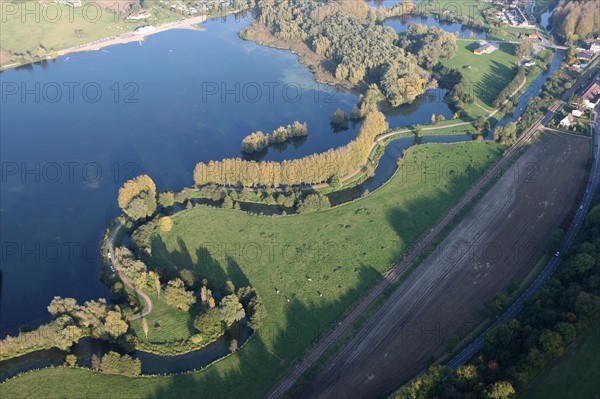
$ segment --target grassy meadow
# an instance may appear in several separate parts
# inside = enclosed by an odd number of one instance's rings
[[[502,155],[504,147],[492,142],[471,142],[452,144],[431,144],[414,147],[406,153],[404,164],[386,185],[365,197],[338,207],[315,213],[275,217],[249,215],[235,210],[198,207],[175,216],[172,230],[153,237],[152,262],[166,268],[190,268],[217,287],[230,278],[237,287],[253,285],[263,298],[268,314],[263,326],[239,352],[218,362],[201,372],[171,377],[149,378],[130,378],[97,374],[86,370],[50,369],[28,374],[3,384],[0,393],[9,397],[33,397],[55,391],[59,397],[87,397],[96,396],[141,398],[169,396],[176,397],[261,397],[327,329],[339,319],[345,310],[357,302],[401,254],[429,230],[472,185],[474,181]],[[155,316],[161,318],[159,307]]]
[[[473,50],[479,47],[479,41],[473,40],[457,40],[458,52],[451,60],[442,60],[442,64],[447,67],[459,70],[463,74],[465,81],[472,86],[474,95],[477,102],[488,110],[493,110],[493,103],[499,93],[512,81],[516,74],[515,68],[516,62],[515,45],[504,43],[500,44],[500,49],[490,54],[474,55]],[[487,112],[478,107],[474,104],[469,104],[466,110],[470,116],[487,115]]]
[[[0,37],[0,48],[3,53],[24,54],[29,53],[32,57],[50,55],[52,50],[56,51],[133,31],[138,26],[147,24],[158,25],[177,20],[172,14],[157,8],[152,8],[152,17],[145,21],[125,21],[114,13],[91,2],[83,1],[83,7],[75,8],[49,1],[26,1],[22,2],[11,2],[0,7],[0,19],[2,23],[2,33]],[[3,56],[3,63],[10,62]]]

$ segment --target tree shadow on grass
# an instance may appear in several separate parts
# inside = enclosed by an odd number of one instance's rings
[[[474,41],[465,47],[465,49],[471,52],[475,52],[473,51],[480,47],[480,45],[478,41]]]
[[[303,291],[301,300],[295,292],[258,292],[265,298],[268,316],[264,324],[245,346],[232,356],[221,360],[201,372],[173,377],[169,379],[149,397],[153,398],[170,397],[239,397],[264,397],[280,378],[294,367],[293,362],[304,354],[334,325],[344,311],[356,305],[381,276],[380,272],[369,265],[356,263],[357,280],[340,295],[331,295],[337,288],[328,286],[320,292],[308,284],[294,289]],[[397,254],[402,255],[408,247],[412,247],[406,232],[411,231],[419,240],[476,180],[479,176],[464,175],[467,165],[455,163],[448,154],[437,154],[425,160],[432,163],[457,165],[457,171],[431,177],[444,180],[425,184],[435,184],[438,189],[416,197],[412,200],[388,204],[384,214],[388,222],[404,244],[406,248],[397,248]],[[230,260],[227,265],[228,274],[244,274],[235,260]],[[429,354],[424,354],[424,360],[414,362],[417,368],[424,366]],[[359,364],[355,367],[372,367],[372,364]],[[459,169],[463,175],[459,181],[456,177]]]
[[[476,90],[478,97],[482,99],[487,105],[491,107],[500,92],[513,80],[516,75],[515,68],[508,66],[496,61],[492,61],[491,64],[490,69],[476,85]]]
[[[228,398],[232,397],[261,398],[271,389],[275,382],[293,367],[293,361],[313,344],[317,342],[336,323],[324,324],[324,319],[331,320],[332,315],[339,315],[346,309],[349,302],[355,302],[365,293],[364,288],[354,287],[337,299],[326,300],[327,292],[321,297],[315,291],[315,299],[306,303],[292,297],[288,302],[283,294],[276,297],[278,302],[269,306],[285,306],[283,321],[279,321],[268,316],[260,330],[255,333],[246,344],[234,354],[217,362],[201,371],[164,378],[164,382],[148,398],[163,398],[167,397],[188,398],[204,397],[209,398]],[[363,265],[358,268],[359,281],[372,281],[374,276],[381,276],[378,272],[369,266]]]
[[[160,237],[155,235],[151,239],[152,256],[148,261],[151,268],[160,270],[162,276],[168,279],[179,277],[179,272],[184,269],[192,270],[195,276],[196,280],[207,278],[209,284],[209,288],[213,289],[222,290],[228,278],[228,274],[223,267],[220,262],[211,255],[211,249],[216,249],[218,254],[220,243],[206,243],[206,246],[202,246],[195,248],[195,260],[192,258],[190,250],[185,242],[181,237],[177,237],[177,243],[178,249],[169,250],[164,242]],[[240,276],[241,270],[238,268],[236,275],[239,280],[246,282],[249,280]]]
[[[240,267],[237,261],[231,256],[227,256],[227,274],[228,278],[232,281],[236,289],[241,287],[250,286],[250,282],[245,274]]]

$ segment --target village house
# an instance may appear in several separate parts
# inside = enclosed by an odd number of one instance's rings
[[[145,25],[139,27],[134,30],[134,34],[141,35],[152,32],[156,31],[156,28],[153,26],[149,25]]]
[[[594,55],[595,54],[589,51],[579,51],[577,54],[577,59],[582,61],[589,62],[593,59]]]
[[[596,107],[600,102],[600,83],[598,79],[581,95],[584,102],[584,104],[587,108],[592,109]]]
[[[478,55],[485,54],[490,54],[499,49],[490,43],[484,42],[480,42],[480,47],[474,50],[474,54]]]
[[[600,54],[600,39],[599,39],[592,41],[590,44],[589,51],[595,54]]]
[[[573,116],[570,112],[560,123],[561,126],[568,127],[572,126],[574,120]]]

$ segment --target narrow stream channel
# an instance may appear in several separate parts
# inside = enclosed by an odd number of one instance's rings
[[[356,186],[330,195],[331,202],[335,205],[359,197],[364,194],[367,190],[371,192],[378,188],[392,177],[396,169],[396,162],[403,152],[414,145],[430,143],[453,143],[473,140],[472,135],[449,135],[447,136],[431,136],[418,139],[411,137],[394,140],[388,144],[380,160],[373,176]],[[161,356],[139,351],[133,352],[133,357],[142,360],[142,374],[166,374],[187,372],[200,369],[229,354],[229,348],[224,338],[222,338],[200,350],[177,356]],[[64,363],[66,352],[56,349],[49,349],[35,352],[6,361],[0,362],[0,382],[21,373],[45,367],[60,365]],[[498,126],[503,126],[518,119],[525,109],[530,98],[538,96],[543,85],[559,68],[565,53],[560,51],[555,53],[553,60],[549,67],[548,71],[539,75],[520,99],[513,115],[506,117],[499,122]],[[92,354],[100,354],[119,349],[105,342],[85,338],[73,346],[72,351],[77,357],[79,365],[89,367]],[[240,346],[248,340],[251,335],[251,329],[246,327],[240,341]],[[490,133],[485,139],[494,139]],[[331,114],[328,110],[326,117]],[[432,114],[428,109],[427,114]]]

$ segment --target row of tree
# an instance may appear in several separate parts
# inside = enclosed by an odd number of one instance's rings
[[[596,319],[600,310],[600,205],[596,205],[587,215],[577,243],[558,268],[553,278],[528,301],[518,316],[494,328],[486,335],[482,352],[475,360],[452,373],[437,367],[403,388],[393,396],[397,399],[416,398],[512,398],[517,390],[524,387],[547,365],[563,354],[565,347],[575,339],[578,333],[588,327],[591,322]]]
[[[516,91],[523,82],[525,78],[526,74],[524,69],[519,69],[516,74],[512,81],[500,92],[494,101],[494,107],[498,108]]]
[[[0,342],[0,359],[12,357],[38,350],[56,347],[62,350],[67,350],[82,337],[87,336],[114,341],[123,336],[127,331],[129,326],[123,318],[122,312],[118,306],[113,308],[108,305],[105,299],[101,298],[97,301],[86,301],[84,305],[79,305],[75,299],[69,298],[54,297],[47,310],[56,318],[52,321],[42,325],[32,331],[21,332],[17,337],[8,336]]]
[[[283,143],[294,138],[307,137],[308,131],[306,123],[303,124],[296,120],[292,125],[287,125],[287,127],[281,126],[275,130],[272,134],[264,133],[261,131],[254,132],[246,137],[242,140],[242,152],[250,154],[251,153],[264,151],[272,144],[278,144]]]
[[[197,164],[194,171],[194,180],[196,185],[214,184],[251,187],[252,186],[272,186],[309,184],[325,182],[334,175],[344,176],[360,168],[367,159],[376,136],[388,129],[387,123],[383,114],[377,111],[373,111],[367,115],[356,139],[352,141],[345,146],[322,153],[280,163],[270,161],[258,162],[239,159],[227,159],[220,161],[212,161],[207,164],[202,162]]]

